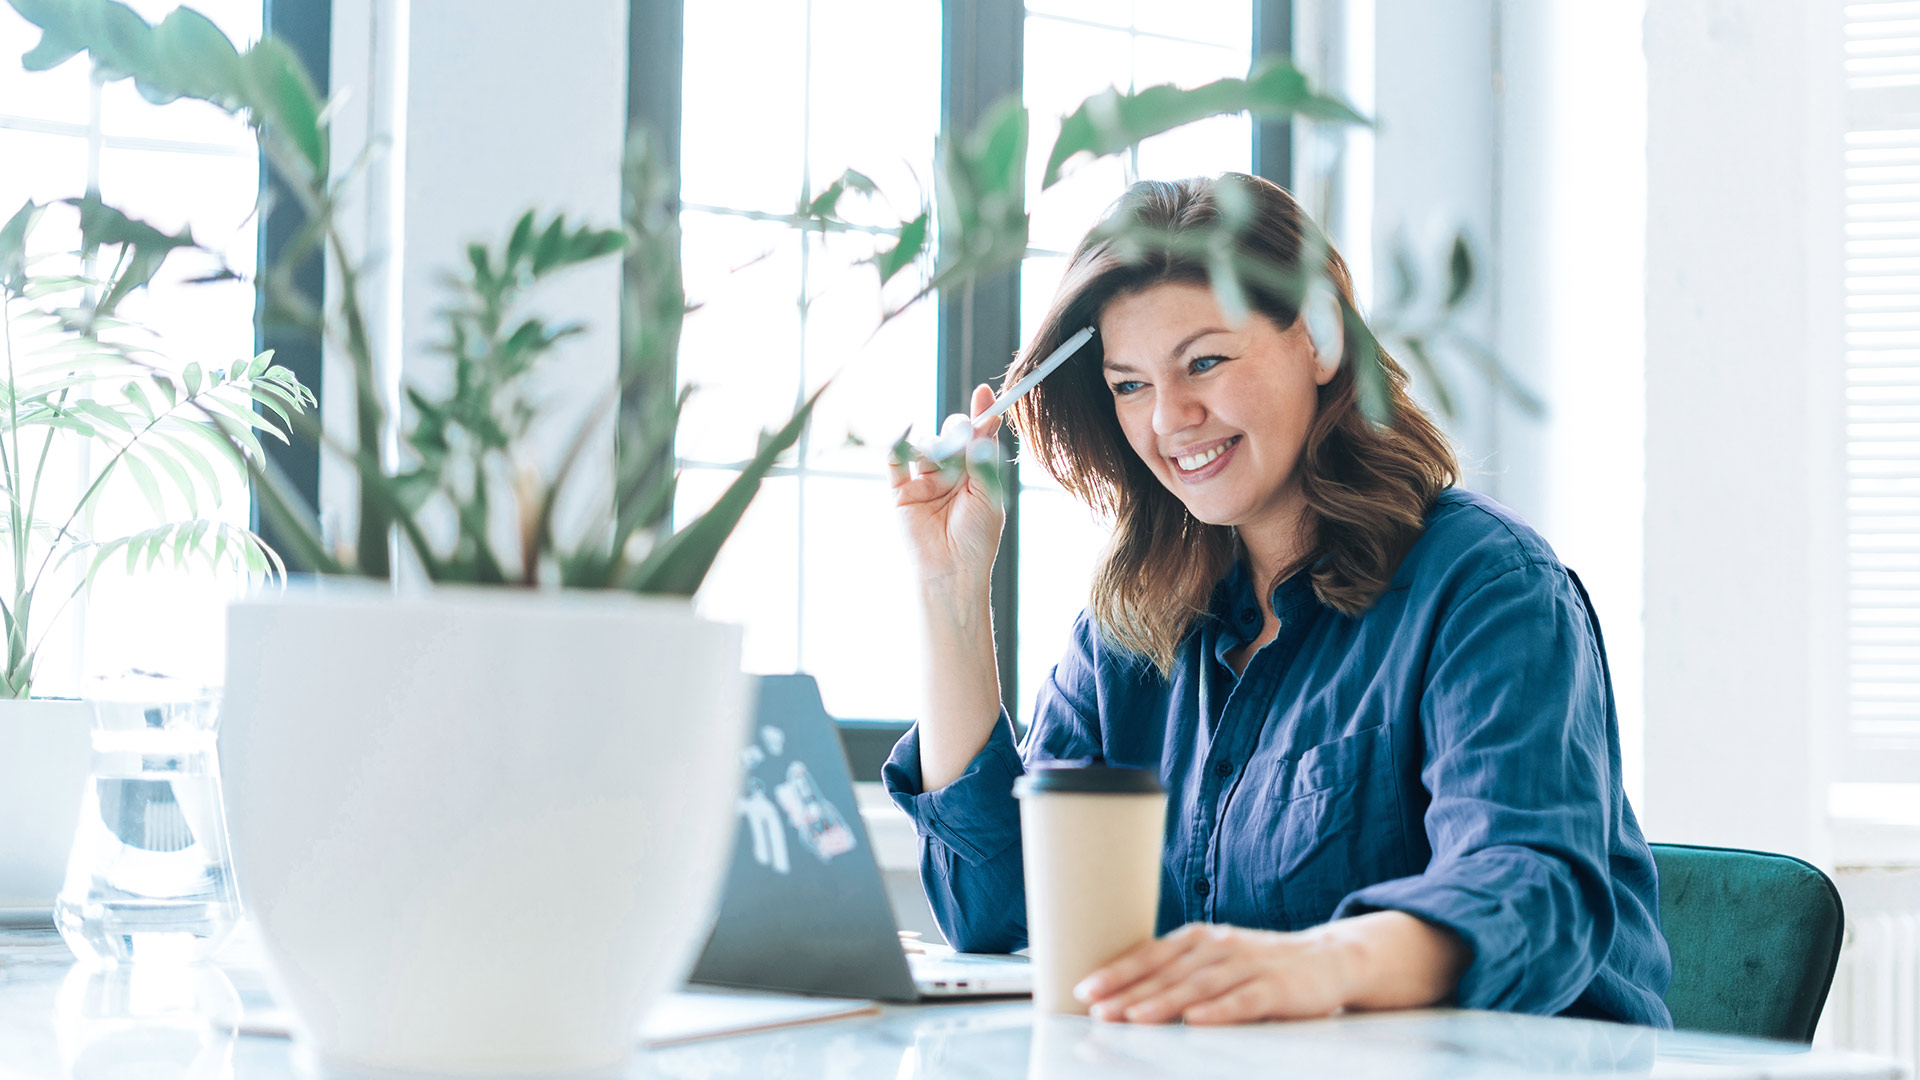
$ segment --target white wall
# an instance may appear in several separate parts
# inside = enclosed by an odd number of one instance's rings
[[[1842,495],[1838,181],[1840,65],[1836,7],[1748,0],[1662,0],[1649,5],[1646,23],[1648,134],[1646,368],[1647,824],[1655,838],[1777,849],[1824,862],[1829,735],[1842,711],[1844,554],[1838,535]]]
[[[620,209],[620,160],[626,126],[627,4],[621,0],[575,0],[556,18],[553,6],[528,0],[340,0],[334,8],[333,94],[346,102],[336,122],[335,170],[348,169],[371,139],[372,161],[350,224],[356,245],[368,257],[370,314],[392,391],[401,379],[426,387],[445,382],[449,362],[435,351],[445,338],[433,315],[447,300],[441,276],[464,265],[468,242],[502,243],[516,218],[529,208],[567,213],[571,224],[617,225]],[[617,374],[619,268],[610,260],[577,271],[536,294],[533,306],[554,325],[577,320],[589,329],[562,346],[538,389],[544,414],[532,442],[548,468],[589,417],[608,417]],[[334,355],[323,385],[335,434],[351,439],[350,376],[343,357]],[[335,530],[352,520],[353,476],[336,461],[323,474],[322,503]],[[570,502],[577,507],[597,484],[611,484],[611,424],[602,420],[596,445]]]
[[[1482,255],[1482,288],[1462,324],[1546,403],[1546,414],[1533,416],[1463,363],[1448,366],[1460,415],[1447,425],[1461,457],[1465,484],[1502,501],[1539,529],[1585,582],[1603,622],[1620,713],[1627,790],[1637,804],[1642,790],[1643,683],[1641,525],[1643,466],[1644,65],[1640,40],[1642,5],[1634,0],[1596,4],[1567,0],[1477,0],[1444,6],[1412,0],[1343,0],[1370,9],[1375,48],[1372,97],[1379,123],[1370,175],[1376,290],[1396,230],[1413,242],[1428,272],[1436,272],[1452,231],[1467,228]]]

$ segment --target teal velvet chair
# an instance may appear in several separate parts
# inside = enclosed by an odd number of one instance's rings
[[[1659,876],[1661,924],[1673,957],[1673,979],[1666,997],[1676,1028],[1810,1043],[1823,1008],[1841,949],[1844,921],[1842,902],[1831,880],[1816,867],[1790,856],[1737,849],[1668,844],[1651,844]]]

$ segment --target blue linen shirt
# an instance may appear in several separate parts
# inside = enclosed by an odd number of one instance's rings
[[[1293,931],[1362,912],[1399,909],[1455,931],[1473,953],[1454,998],[1463,1007],[1602,1018],[1668,1028],[1669,952],[1659,928],[1656,868],[1622,786],[1617,720],[1600,629],[1583,587],[1538,534],[1492,500],[1453,488],[1435,500],[1425,529],[1371,609],[1354,618],[1320,604],[1304,573],[1279,584],[1272,599],[1281,628],[1236,677],[1225,657],[1261,630],[1259,601],[1244,566],[1229,574],[1181,646],[1171,677],[1102,639],[1086,613],[1076,623],[1072,646],[1040,691],[1033,723],[1019,749],[1004,713],[986,746],[955,782],[923,792],[916,728],[897,744],[882,778],[921,836],[921,873],[936,919],[955,948],[1002,953],[1025,945],[1023,866],[1014,780],[1028,762],[1091,758],[1155,770],[1169,792],[1158,932],[1194,921]]]

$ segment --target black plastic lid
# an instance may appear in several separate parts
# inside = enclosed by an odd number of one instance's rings
[[[1042,793],[1107,794],[1158,794],[1164,791],[1154,773],[1146,769],[1107,765],[1100,757],[1087,761],[1064,761],[1038,764],[1016,780],[1013,790],[1016,797]]]

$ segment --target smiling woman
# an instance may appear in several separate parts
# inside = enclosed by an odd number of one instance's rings
[[[1220,179],[1137,184],[1077,249],[1039,333],[1007,374],[1017,380],[1077,327],[1098,325],[1096,340],[1011,412],[1028,449],[1064,488],[1114,520],[1114,537],[1068,651],[1043,687],[1023,746],[999,709],[986,586],[1001,519],[987,486],[971,474],[899,466],[892,479],[920,569],[930,677],[922,720],[897,746],[884,778],[921,833],[922,879],[947,938],[965,951],[1008,951],[1026,942],[1022,845],[1011,781],[1036,763],[1094,759],[1154,771],[1168,793],[1157,940],[1115,959],[1078,987],[1096,1018],[1224,1022],[1439,1004],[1671,1025],[1662,997],[1670,975],[1650,853],[1621,787],[1618,727],[1600,630],[1583,587],[1538,535],[1503,506],[1450,487],[1456,468],[1446,441],[1406,394],[1404,373],[1383,355],[1376,370],[1315,311],[1328,297],[1353,307],[1345,266],[1287,193],[1266,181],[1230,173]],[[1173,239],[1232,237],[1242,256],[1275,272],[1235,290],[1211,278],[1217,248],[1162,242],[1143,255],[1123,242],[1142,231]],[[1373,369],[1382,373],[1388,415],[1377,423],[1361,412],[1358,383]],[[974,393],[976,415],[993,399],[985,386]]]
[[[1365,610],[1421,530],[1426,507],[1456,476],[1453,456],[1444,437],[1407,394],[1404,374],[1383,354],[1392,423],[1370,425],[1359,410],[1353,342],[1314,343],[1295,300],[1272,290],[1250,285],[1251,316],[1238,327],[1219,309],[1204,264],[1163,251],[1131,259],[1096,233],[1081,246],[1030,349],[1009,373],[1015,378],[1078,320],[1101,319],[1101,349],[1038,389],[1014,415],[1032,455],[1065,489],[1115,521],[1115,537],[1094,585],[1094,615],[1108,635],[1168,672],[1179,641],[1243,546],[1257,580],[1270,586],[1316,548],[1323,558],[1311,572],[1322,599],[1349,615]],[[1225,174],[1260,207],[1237,241],[1244,255],[1272,266],[1296,266],[1307,250],[1325,249],[1324,276],[1347,307],[1354,303],[1346,265],[1287,192],[1262,179]],[[1210,181],[1136,184],[1117,210],[1120,220],[1173,233],[1212,228],[1218,219]],[[1189,470],[1176,459],[1216,451],[1221,458]]]

